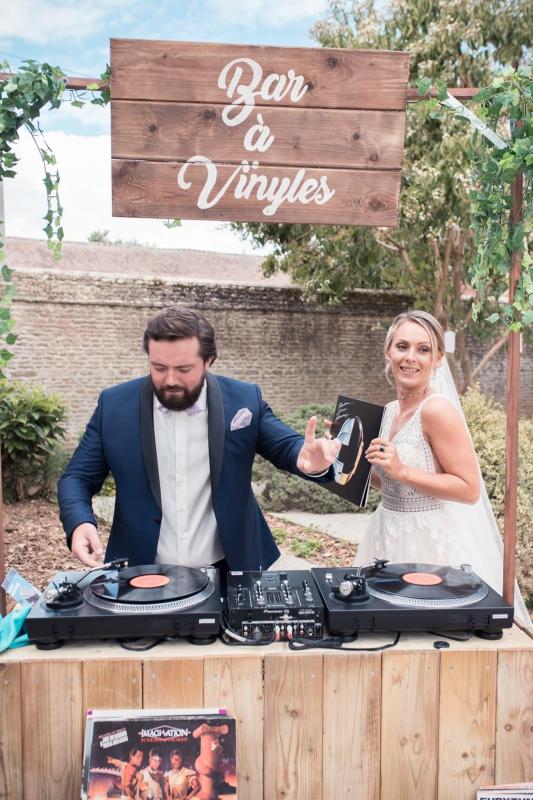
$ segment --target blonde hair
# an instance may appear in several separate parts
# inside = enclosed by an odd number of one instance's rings
[[[394,334],[397,329],[403,322],[410,321],[420,325],[427,333],[431,346],[432,360],[435,361],[439,355],[444,355],[445,351],[444,338],[444,332],[439,322],[432,315],[427,312],[419,310],[412,310],[398,314],[387,331],[384,346],[384,352],[386,363],[385,374],[388,380],[391,384],[390,373],[390,363],[389,352]]]

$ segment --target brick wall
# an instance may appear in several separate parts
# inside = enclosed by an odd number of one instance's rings
[[[17,291],[13,312],[19,336],[9,370],[10,378],[41,385],[62,397],[68,408],[68,439],[72,444],[82,432],[102,388],[146,373],[146,359],[140,343],[147,318],[159,308],[180,303],[203,310],[217,331],[219,357],[213,371],[261,384],[264,396],[277,411],[286,411],[308,402],[334,402],[339,391],[379,402],[390,400],[393,395],[383,376],[382,344],[387,323],[408,305],[408,297],[402,293],[362,290],[353,292],[345,305],[324,310],[304,303],[299,288],[178,281],[165,278],[130,278],[97,274],[54,273],[41,270],[19,270],[15,276]],[[501,399],[505,390],[505,368],[502,356],[487,371],[488,380],[483,382],[483,388]],[[523,361],[522,410],[529,414],[533,409],[533,390],[531,384],[531,362]],[[480,357],[473,352],[474,365]]]

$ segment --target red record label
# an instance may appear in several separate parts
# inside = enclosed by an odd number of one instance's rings
[[[170,578],[164,575],[154,574],[147,574],[145,575],[140,575],[133,578],[129,581],[130,585],[136,588],[146,589],[157,588],[167,585],[170,581]]]
[[[441,577],[431,573],[417,572],[403,574],[402,577],[403,580],[408,583],[423,586],[428,586],[437,585],[443,582]]]

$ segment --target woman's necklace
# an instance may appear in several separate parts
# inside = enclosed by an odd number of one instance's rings
[[[407,394],[400,394],[399,392],[399,397],[402,401],[403,400],[409,399],[413,397],[422,396],[426,393],[429,387],[429,384],[425,386],[425,387],[422,391],[406,393]]]

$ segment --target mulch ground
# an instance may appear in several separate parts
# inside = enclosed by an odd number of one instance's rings
[[[39,499],[4,505],[4,520],[6,547],[6,568],[14,567],[22,576],[40,590],[44,589],[58,570],[79,569],[80,565],[71,555],[66,545],[64,532],[59,521],[57,504]],[[305,528],[265,515],[279,546],[286,551],[306,559],[314,565],[333,566],[343,566],[351,563],[355,552],[354,545],[337,539],[311,528]],[[103,541],[107,539],[110,528],[100,522],[99,528]]]

